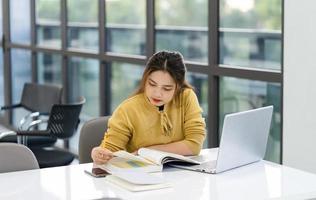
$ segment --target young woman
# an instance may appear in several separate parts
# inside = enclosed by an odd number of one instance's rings
[[[162,51],[153,55],[149,60],[146,66],[139,88],[134,95],[120,104],[114,112],[108,123],[108,129],[100,146],[93,149],[91,155],[94,163],[101,164],[105,163],[114,156],[111,153],[119,150],[125,150],[132,153],[136,153],[139,148],[144,147],[184,155],[195,155],[200,152],[205,136],[205,122],[201,115],[202,111],[200,107],[195,93],[192,88],[185,79],[186,68],[181,54],[177,52]]]

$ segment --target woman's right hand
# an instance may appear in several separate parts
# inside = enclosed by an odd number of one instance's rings
[[[107,149],[100,147],[94,147],[92,150],[91,155],[92,159],[95,164],[104,164],[108,162],[113,156],[113,153]]]

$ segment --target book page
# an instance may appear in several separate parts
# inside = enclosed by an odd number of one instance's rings
[[[117,157],[124,158],[127,160],[132,160],[146,163],[150,164],[154,164],[148,160],[143,158],[139,156],[134,155],[125,151],[116,151],[118,152],[114,152],[113,155]]]
[[[140,160],[135,160],[119,157],[113,157],[110,162],[108,163],[118,168],[123,169],[127,169],[142,168],[147,167],[152,165],[147,162],[139,161]]]
[[[166,155],[166,153],[161,151],[158,151],[146,148],[141,148],[138,150],[138,154],[142,157],[147,159],[157,164],[162,165],[162,161],[163,159]]]
[[[184,156],[176,154],[160,151],[146,148],[142,148],[138,150],[138,154],[143,157],[156,163],[160,163],[161,165],[169,162],[176,161],[185,162],[195,164],[202,164],[199,162]]]
[[[101,168],[112,173],[116,171],[130,171],[149,172],[157,172],[162,171],[162,166],[149,161],[149,160],[143,158],[139,156],[136,156],[127,152],[123,151],[118,151],[113,153],[114,155],[115,156],[106,163],[107,164],[99,165],[100,169]]]

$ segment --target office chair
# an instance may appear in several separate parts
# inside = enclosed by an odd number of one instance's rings
[[[91,151],[94,147],[99,146],[102,140],[107,129],[108,123],[110,116],[103,116],[105,117],[101,117],[90,120],[84,123],[83,127],[81,128],[79,140],[79,163],[87,163],[92,162],[91,153]]]
[[[31,150],[27,147],[23,145],[14,143],[0,143],[0,173],[3,173],[17,171],[25,170],[38,169],[39,167],[38,163],[34,155]]]
[[[62,87],[57,85],[53,85],[32,83],[25,83],[23,89],[20,103],[1,107],[1,111],[8,110],[12,110],[18,108],[23,108],[31,113],[23,117],[20,122],[18,127],[10,127],[11,131],[6,132],[2,132],[2,135],[0,139],[0,142],[12,142],[17,143],[17,138],[16,134],[12,134],[12,130],[14,132],[18,129],[23,129],[28,120],[32,120],[33,118],[37,118],[41,116],[48,116],[49,113],[53,104],[61,104],[62,94]],[[30,146],[48,146],[53,145],[57,139],[38,136],[30,139],[28,142]]]
[[[82,107],[86,100],[82,96],[80,102],[72,104],[55,104],[52,108],[48,120],[36,120],[30,123],[29,130],[19,130],[17,132],[18,137],[23,137],[22,141],[26,146],[28,143],[28,138],[36,136],[41,136],[49,138],[66,140],[72,137],[76,130],[80,122],[79,117]],[[74,160],[75,156],[71,152],[55,147],[37,147],[35,146],[30,148],[34,154],[38,161],[40,168],[52,167],[59,166],[68,165]],[[47,128],[44,130],[30,130],[33,127],[43,123],[47,123]]]

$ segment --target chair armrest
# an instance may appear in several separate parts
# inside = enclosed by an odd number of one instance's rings
[[[39,131],[35,130],[37,131],[18,131],[16,132],[17,136],[45,136],[50,137],[51,135],[50,136],[50,132],[49,130],[45,130]]]
[[[31,113],[27,115],[20,120],[20,123],[18,127],[18,130],[30,130],[30,128],[35,127],[33,126],[37,125],[44,123],[47,123],[48,119],[44,119],[34,120],[32,119],[38,117],[39,117],[43,115],[46,115],[46,113],[34,112],[35,113]],[[33,121],[29,122],[30,121],[31,118]],[[28,125],[27,123],[28,121],[29,123]]]
[[[41,114],[38,112],[34,112],[26,115],[20,120],[18,128],[19,130],[23,130],[23,127],[26,122],[31,118],[32,119],[39,116]]]
[[[7,136],[12,135],[16,135],[16,132],[14,131],[4,131],[6,132],[1,132],[0,135],[0,139],[1,139]]]
[[[40,119],[38,120],[32,121],[28,126],[26,130],[30,131],[31,128],[37,125],[38,125],[46,123],[47,125],[48,119]]]
[[[22,106],[22,104],[15,104],[11,105],[8,105],[2,106],[0,110],[7,110],[17,108]]]

